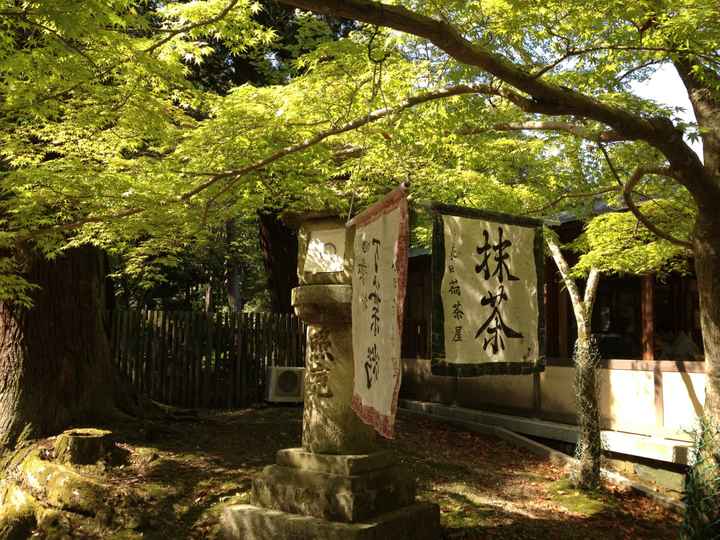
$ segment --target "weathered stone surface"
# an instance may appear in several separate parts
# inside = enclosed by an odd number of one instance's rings
[[[253,502],[260,506],[232,505],[225,509],[222,519],[223,534],[228,539],[257,540],[436,540],[440,534],[438,506],[429,504],[415,504],[415,482],[389,452],[378,452],[375,431],[360,420],[351,407],[354,375],[351,323],[351,286],[337,283],[350,280],[329,278],[342,276],[342,272],[321,271],[301,281],[301,286],[293,290],[292,303],[298,316],[308,324],[302,449],[288,449],[277,452],[277,465],[267,467],[253,483]],[[300,257],[310,242],[308,235]],[[329,238],[344,234],[324,233]],[[348,260],[351,255],[349,248],[343,256]],[[300,263],[300,275],[307,274]]]
[[[224,510],[221,520],[222,537],[228,540],[436,540],[440,539],[439,508],[434,504],[415,504],[396,511],[383,514],[366,523],[339,523],[306,516],[302,516],[246,505],[230,506]]]
[[[350,285],[336,284],[316,284],[312,285],[305,285],[294,288],[291,293],[291,302],[298,317],[309,324],[335,326],[345,324],[350,324],[351,316],[350,308],[352,297],[352,289]]]
[[[307,451],[301,448],[290,448],[277,451],[276,458],[277,465],[310,471],[349,476],[356,475],[389,467],[397,463],[395,455],[389,451],[380,451],[369,454],[349,455],[320,454]]]
[[[115,445],[112,439],[112,434],[110,431],[90,428],[84,428],[80,429],[74,429],[66,431],[57,436],[54,446],[56,460],[61,463],[84,464],[92,464],[102,459],[112,451]]]
[[[634,472],[643,480],[648,480],[668,489],[682,493],[684,490],[684,484],[685,476],[681,473],[654,467],[647,466],[642,464],[634,464]]]
[[[379,514],[395,510],[414,503],[415,497],[415,482],[401,466],[394,466],[358,475],[349,476],[323,473],[273,465],[265,468],[263,472],[253,483],[253,502],[262,507],[337,521],[348,522],[357,522],[366,520]]]
[[[308,328],[308,345],[306,355],[305,390],[302,445],[305,450],[317,453],[330,454],[369,454],[376,449],[376,435],[372,428],[361,421],[351,407],[354,375],[351,327],[348,321],[341,324],[327,325],[310,324]],[[349,314],[350,304],[342,304],[344,310]],[[333,305],[331,298],[327,306]],[[307,287],[321,287],[319,284]]]
[[[300,227],[298,233],[298,277],[300,285],[313,284],[325,284],[332,283],[345,284],[350,283],[353,265],[353,252],[354,229],[345,227],[346,220],[341,218],[337,213],[331,211],[320,215],[316,213],[306,213],[302,216],[298,215],[293,216],[289,221]],[[341,266],[330,264],[334,268],[329,268],[319,262],[309,251],[312,239],[323,242],[331,242],[334,246],[335,254],[343,260]],[[286,220],[287,213],[282,219]]]

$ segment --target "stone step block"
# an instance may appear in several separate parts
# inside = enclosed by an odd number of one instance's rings
[[[221,518],[221,535],[226,540],[437,540],[440,536],[439,507],[435,504],[424,503],[411,505],[380,515],[363,523],[344,523],[328,521],[313,517],[299,515],[247,505],[235,505],[225,508]]]
[[[389,467],[396,464],[397,460],[392,451],[381,451],[368,454],[348,455],[322,454],[310,452],[300,448],[286,448],[278,451],[276,455],[276,465],[310,471],[348,476],[358,475]]]
[[[263,473],[253,481],[253,503],[265,508],[342,522],[357,522],[415,503],[415,481],[403,467],[396,465],[358,475],[345,475],[331,474],[276,465],[265,467]]]

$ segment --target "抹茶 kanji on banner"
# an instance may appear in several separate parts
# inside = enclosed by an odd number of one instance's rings
[[[433,373],[462,376],[493,374],[529,373],[542,367],[542,316],[538,292],[542,284],[543,255],[542,246],[542,228],[537,220],[445,205],[434,205],[433,256],[434,309],[433,314]]]
[[[406,189],[400,187],[353,219],[350,224],[355,225],[352,309],[352,333],[354,364],[354,384],[352,407],[359,417],[383,436],[389,438],[393,437],[395,416],[402,369],[400,356],[403,321],[403,311],[407,274],[408,240],[408,215]]]

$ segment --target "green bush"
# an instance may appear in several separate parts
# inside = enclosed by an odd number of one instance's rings
[[[714,423],[707,418],[702,418],[697,431],[693,434],[694,443],[691,456],[691,464],[685,479],[685,491],[684,500],[686,508],[682,532],[682,538],[689,540],[705,540],[720,539],[720,426]]]

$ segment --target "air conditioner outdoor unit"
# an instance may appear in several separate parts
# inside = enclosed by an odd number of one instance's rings
[[[302,402],[304,394],[304,368],[294,367],[280,367],[274,366],[268,368],[267,381],[267,401],[272,402]]]

